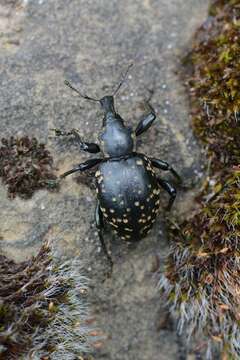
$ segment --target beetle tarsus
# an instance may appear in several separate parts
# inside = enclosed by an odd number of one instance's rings
[[[100,148],[98,144],[85,142],[83,141],[82,140],[77,129],[72,129],[69,131],[64,131],[58,128],[52,128],[54,129],[50,129],[50,130],[55,132],[55,136],[57,137],[64,136],[74,136],[78,143],[80,148],[80,150],[91,153],[96,153],[100,152]]]
[[[160,178],[158,178],[158,182],[161,187],[165,190],[167,191],[170,196],[169,202],[167,207],[166,210],[166,211],[170,211],[174,202],[177,193],[175,188],[168,182],[167,181]]]

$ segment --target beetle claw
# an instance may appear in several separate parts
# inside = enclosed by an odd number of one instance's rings
[[[50,188],[54,188],[58,187],[61,181],[61,179],[59,178],[55,179],[50,179],[46,181],[46,183]]]

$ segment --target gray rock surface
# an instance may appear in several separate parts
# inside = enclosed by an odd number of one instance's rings
[[[98,0],[32,0],[27,1],[1,0],[0,5],[0,120],[1,136],[29,134],[48,144],[60,173],[91,156],[80,152],[73,142],[49,139],[50,128],[61,127],[66,129],[79,128],[81,135],[88,141],[96,140],[101,127],[101,112],[97,105],[79,98],[63,85],[63,80],[67,78],[90,95],[99,97],[114,89],[127,65],[133,60],[134,65],[125,84],[116,98],[119,113],[135,127],[144,110],[144,101],[149,97],[149,90],[153,91],[151,102],[158,115],[156,123],[139,141],[138,145],[142,152],[169,161],[184,177],[186,183],[195,182],[201,169],[200,162],[201,154],[189,128],[189,110],[185,91],[176,73],[183,49],[189,42],[196,28],[206,17],[208,0]],[[97,350],[95,358],[110,360],[157,360],[186,359],[184,345],[177,337],[168,319],[159,294],[156,289],[157,279],[153,274],[163,268],[163,261],[169,247],[164,227],[164,211],[160,216],[151,234],[135,246],[129,246],[108,234],[106,236],[114,261],[112,278],[106,278],[108,264],[100,249],[94,224],[95,193],[84,184],[82,176],[78,182],[74,176],[66,178],[59,193],[51,194],[46,191],[38,191],[31,200],[25,201],[17,198],[13,201],[8,200],[5,186],[0,186],[1,210],[0,221],[1,251],[17,260],[23,259],[35,253],[44,239],[52,240],[56,249],[60,254],[71,256],[78,254],[82,257],[87,274],[91,279],[90,299],[97,324],[107,337],[102,349]],[[186,212],[191,206],[191,193],[180,192],[174,210]],[[163,206],[168,199],[163,194]]]

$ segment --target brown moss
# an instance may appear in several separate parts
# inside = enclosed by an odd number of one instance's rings
[[[196,211],[170,231],[173,242],[171,253],[167,260],[165,274],[161,277],[160,286],[164,293],[172,310],[179,316],[179,331],[185,330],[188,336],[205,334],[206,358],[211,358],[213,349],[221,350],[231,358],[240,358],[240,352],[240,75],[240,0],[216,0],[210,7],[210,17],[201,27],[194,38],[192,51],[187,58],[188,72],[185,78],[191,99],[192,123],[195,134],[206,146],[210,160],[209,173],[204,183],[201,191],[196,198]]]
[[[37,139],[24,136],[25,137],[17,138],[11,137],[8,139],[4,138],[1,140],[2,144],[0,148],[0,176],[2,179],[3,183],[7,185],[9,198],[13,198],[17,195],[23,198],[30,198],[36,190],[46,188],[50,190],[57,189],[59,184],[55,181],[56,177],[53,173],[53,160],[48,150],[46,149],[44,144],[39,143]]]

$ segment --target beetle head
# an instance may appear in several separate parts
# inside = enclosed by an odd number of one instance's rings
[[[103,125],[104,130],[101,135],[101,139],[104,149],[104,153],[110,156],[121,156],[129,153],[133,151],[133,142],[132,129],[124,126],[124,122],[120,115],[116,113],[114,105],[114,97],[117,93],[126,79],[129,70],[134,64],[130,64],[127,69],[122,79],[116,88],[112,95],[106,95],[100,99],[96,99],[82,93],[71,85],[68,81],[65,81],[65,84],[78,94],[78,95],[87,100],[99,102],[104,112]]]
[[[100,99],[100,102],[101,106],[105,113],[111,112],[111,113],[115,114],[114,101],[114,97],[111,95],[107,95]]]

